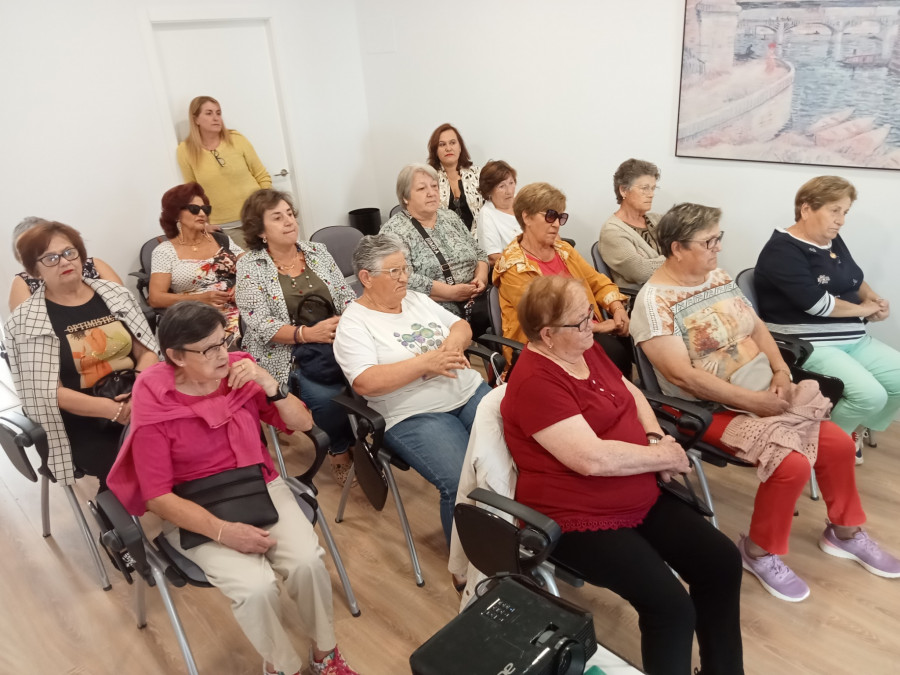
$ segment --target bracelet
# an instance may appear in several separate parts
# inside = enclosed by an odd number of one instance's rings
[[[299,327],[295,327],[294,334],[294,344],[299,344],[300,342],[299,337],[300,339],[300,327],[298,326]]]
[[[114,417],[109,420],[112,422],[116,422],[118,419],[124,407],[126,401],[121,401]]]
[[[220,529],[216,538],[216,543],[221,543],[221,536],[225,528],[229,523],[228,521],[224,521]]]
[[[773,369],[773,375],[780,372],[786,374],[790,379],[791,377],[791,373],[789,369],[787,368],[776,368],[778,369]]]

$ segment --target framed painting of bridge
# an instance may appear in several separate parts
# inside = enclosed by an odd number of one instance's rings
[[[686,0],[681,83],[676,146],[677,156],[888,169],[900,170],[900,0]]]

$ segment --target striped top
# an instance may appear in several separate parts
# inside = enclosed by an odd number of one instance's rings
[[[775,230],[761,252],[756,265],[754,280],[759,314],[772,331],[788,334],[807,340],[815,345],[840,345],[855,343],[866,335],[865,323],[858,317],[830,317],[837,298],[856,304],[860,303],[859,290],[864,278],[863,272],[853,259],[841,237],[837,236],[828,246],[821,246],[796,237],[783,229]]]

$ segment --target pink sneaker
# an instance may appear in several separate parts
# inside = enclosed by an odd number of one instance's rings
[[[314,661],[312,647],[310,647],[309,660],[311,675],[359,675],[345,662],[337,647],[321,662]]]
[[[833,556],[854,560],[871,573],[881,577],[892,578],[900,578],[900,561],[885,551],[862,530],[856,533],[852,539],[844,540],[838,538],[834,531],[834,526],[829,523],[823,533],[819,541],[819,546],[823,552]]]
[[[743,567],[757,578],[765,589],[777,598],[790,602],[800,602],[809,596],[810,592],[808,585],[800,578],[775,554],[769,554],[756,559],[747,554],[746,543],[749,538],[742,534],[737,545],[741,554]]]

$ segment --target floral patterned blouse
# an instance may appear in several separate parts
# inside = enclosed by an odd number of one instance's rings
[[[478,262],[482,261],[487,262],[487,255],[459,217],[451,211],[442,208],[437,211],[436,225],[430,234],[449,265],[456,283],[470,283],[474,277]],[[410,252],[408,263],[411,269],[408,284],[408,289],[430,295],[434,281],[447,282],[434,253],[412,223],[410,215],[404,210],[390,218],[380,231],[398,235],[408,247]],[[462,315],[458,303],[441,301],[440,305],[458,316]]]
[[[153,250],[151,265],[151,273],[162,273],[171,275],[170,289],[175,293],[198,294],[212,290],[227,291],[235,286],[237,257],[245,251],[229,239],[230,251],[222,247],[213,257],[206,259],[179,259],[171,241],[164,241]],[[226,330],[238,334],[240,314],[236,303],[230,302],[222,310],[227,320]]]

